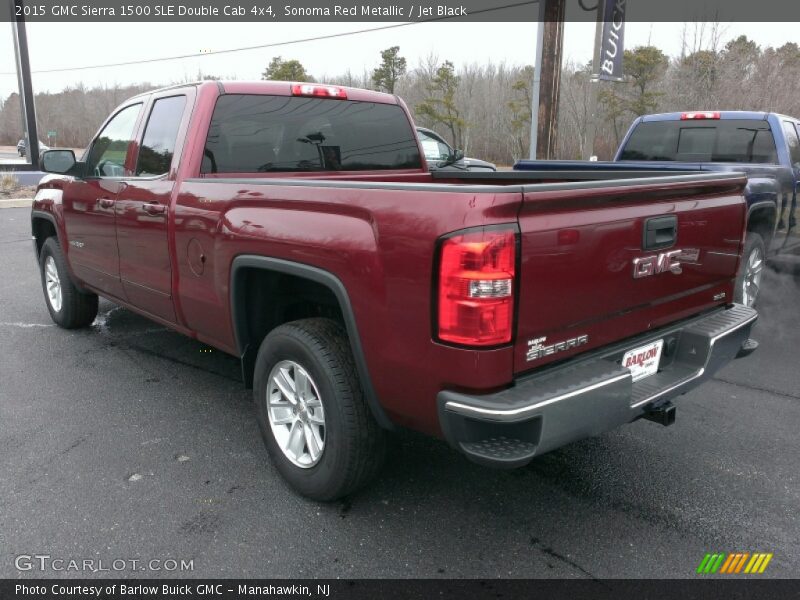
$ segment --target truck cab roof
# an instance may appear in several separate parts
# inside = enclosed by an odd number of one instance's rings
[[[391,94],[358,88],[322,83],[263,80],[259,81],[243,81],[205,80],[167,86],[145,92],[134,97],[139,98],[168,91],[192,87],[202,88],[208,86],[217,86],[222,94],[230,93],[241,94],[292,96],[292,85],[305,85],[336,88],[344,91],[346,99],[360,101],[398,105],[398,98]]]
[[[797,120],[782,114],[759,111],[708,111],[719,115],[719,120],[767,120],[771,115],[783,119]],[[680,120],[688,113],[701,113],[707,111],[684,111],[682,112],[674,112],[645,115],[636,119],[636,122],[647,122],[670,121]]]

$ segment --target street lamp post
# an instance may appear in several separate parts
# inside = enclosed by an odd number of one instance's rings
[[[24,16],[20,15],[14,15],[11,21],[13,42],[14,46],[23,120],[26,137],[26,153],[32,169],[39,170],[39,146],[34,97],[28,49],[27,37]],[[10,2],[9,7],[14,5]]]

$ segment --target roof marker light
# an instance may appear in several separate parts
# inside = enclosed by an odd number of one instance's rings
[[[681,120],[694,120],[713,119],[717,120],[721,118],[720,112],[716,111],[701,111],[697,112],[685,112],[681,114]]]
[[[293,96],[321,97],[328,98],[340,99],[347,100],[347,94],[345,89],[335,86],[311,84],[292,84],[291,91]]]

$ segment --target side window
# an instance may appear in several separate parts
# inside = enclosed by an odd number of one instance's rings
[[[86,173],[98,177],[122,177],[127,175],[124,166],[128,150],[133,137],[135,125],[142,105],[136,104],[125,108],[116,114],[107,124],[92,145],[86,160]]]
[[[154,104],[146,126],[137,162],[136,176],[156,176],[165,174],[169,172],[175,148],[178,131],[183,115],[186,102],[186,96],[175,96],[156,100]]]
[[[450,149],[447,145],[423,132],[418,130],[418,133],[426,160],[433,161],[440,161],[449,159]]]
[[[771,130],[760,130],[756,132],[752,147],[752,154],[751,161],[755,163],[768,164],[778,164],[778,156],[774,136]]]
[[[793,123],[784,120],[783,125],[784,132],[787,140],[790,156],[790,160],[793,165],[800,165],[800,139]]]
[[[800,137],[800,123],[795,123],[794,125],[795,125],[796,132]],[[800,165],[796,165],[795,164],[796,168],[800,168]]]

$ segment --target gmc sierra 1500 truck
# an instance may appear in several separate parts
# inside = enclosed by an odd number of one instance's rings
[[[793,268],[800,264],[800,244],[798,194],[800,190],[800,120],[780,114],[742,111],[697,111],[639,116],[632,124],[620,145],[613,162],[594,162],[589,164],[573,161],[520,161],[515,169],[528,171],[561,169],[572,170],[584,168],[591,170],[642,170],[739,172],[748,176],[748,182],[743,193],[748,205],[747,234],[734,299],[747,306],[755,306],[761,286],[763,266],[768,261],[777,266]]]
[[[32,231],[48,311],[58,325],[71,329],[93,323],[101,296],[241,359],[244,382],[253,387],[256,414],[266,446],[278,470],[300,494],[327,501],[352,492],[375,474],[386,451],[386,429],[405,427],[443,437],[472,460],[500,467],[523,466],[537,455],[643,417],[669,425],[675,418],[674,398],[698,385],[731,359],[755,349],[748,337],[757,312],[731,301],[746,228],[745,177],[738,173],[561,171],[476,173],[429,172],[408,110],[397,96],[326,85],[277,82],[205,82],[155,91],[126,100],[105,122],[79,162],[71,151],[53,150],[43,154],[43,167],[51,173],[39,185],[32,211]]]

